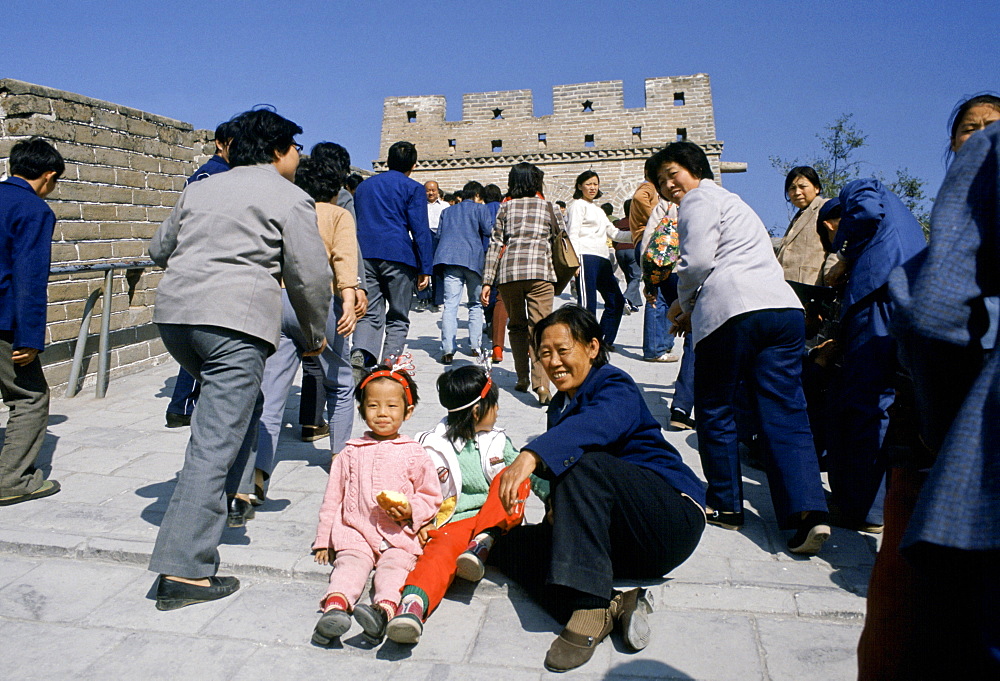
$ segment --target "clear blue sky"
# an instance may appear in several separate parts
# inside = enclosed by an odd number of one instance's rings
[[[142,2],[5,0],[0,77],[11,77],[116,102],[209,128],[253,104],[269,103],[304,127],[303,144],[329,139],[346,145],[356,165],[368,168],[378,152],[383,97],[398,95],[443,94],[449,99],[449,119],[459,119],[462,92],[533,88],[537,115],[550,114],[552,85],[615,79],[624,80],[626,107],[643,105],[643,78],[707,72],[712,78],[718,137],[725,142],[724,159],[749,163],[747,174],[726,176],[726,185],[756,209],[768,226],[784,230],[788,218],[780,174],[769,165],[768,156],[807,157],[820,151],[814,135],[843,112],[853,113],[856,125],[869,135],[869,146],[860,153],[871,169],[892,177],[899,166],[928,181],[928,193],[934,196],[943,177],[947,117],[960,96],[1000,88],[996,56],[1000,2],[713,2],[557,2],[548,0],[491,2],[282,2],[250,0]]]

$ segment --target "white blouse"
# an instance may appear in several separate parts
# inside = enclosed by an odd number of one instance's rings
[[[611,255],[607,242],[608,238],[615,240],[618,236],[618,230],[599,206],[583,199],[578,199],[570,202],[567,208],[567,232],[575,250],[578,256],[588,254],[610,259]]]

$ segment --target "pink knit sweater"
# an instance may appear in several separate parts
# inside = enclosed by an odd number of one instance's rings
[[[383,542],[416,555],[423,553],[415,532],[435,516],[442,501],[440,485],[433,463],[420,444],[403,436],[393,440],[377,441],[366,433],[363,437],[348,441],[343,449],[333,460],[326,492],[319,514],[319,523],[313,549],[327,548],[336,551],[351,549],[367,552],[380,552]],[[411,506],[412,522],[401,525],[392,519],[376,502],[376,497],[383,489],[405,494]]]

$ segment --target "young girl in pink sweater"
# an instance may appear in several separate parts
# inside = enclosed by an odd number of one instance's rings
[[[407,370],[413,370],[407,356],[401,363],[378,367],[360,383],[356,392],[360,413],[370,429],[363,437],[350,440],[332,462],[328,484],[320,512],[317,534],[313,547],[316,563],[333,565],[329,587],[321,603],[323,613],[316,626],[311,640],[323,646],[350,630],[352,611],[370,644],[382,642],[387,621],[395,612],[403,583],[422,551],[416,532],[436,515],[442,500],[440,484],[434,465],[420,444],[399,434],[399,428],[412,414],[417,401],[417,387]],[[357,604],[373,566],[375,592],[372,605]],[[384,491],[405,497],[394,501],[385,499]]]

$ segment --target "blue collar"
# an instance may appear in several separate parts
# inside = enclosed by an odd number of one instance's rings
[[[35,191],[29,183],[23,179],[18,177],[11,176],[6,181],[5,179],[4,183],[19,187],[25,189],[30,192],[34,195],[36,195]]]

